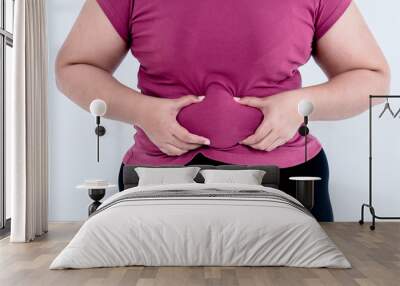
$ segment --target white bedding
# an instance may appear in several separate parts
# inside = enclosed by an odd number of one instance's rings
[[[280,266],[350,268],[350,264],[312,216],[297,206],[299,202],[279,190],[262,186],[229,184],[191,184],[136,187],[114,195],[104,201],[96,213],[87,220],[72,240],[51,264],[50,269],[104,267],[135,265],[156,266],[202,266],[206,265],[223,266]],[[262,192],[260,197],[252,197],[250,192],[239,197],[235,195],[222,197],[176,195],[172,197],[140,198],[129,199],[129,196],[147,195],[143,192],[162,193],[170,190],[188,191],[206,194],[210,192],[235,192],[249,190],[267,192],[272,199],[265,199]]]

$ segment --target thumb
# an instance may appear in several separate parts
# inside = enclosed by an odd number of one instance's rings
[[[204,96],[200,96],[188,95],[187,96],[183,96],[177,99],[176,100],[176,107],[179,109],[183,108],[189,105],[194,103],[198,103],[202,101],[204,98]]]
[[[257,108],[263,107],[264,103],[262,99],[257,97],[244,97],[240,98],[238,97],[234,97],[234,100],[241,104],[246,105]]]

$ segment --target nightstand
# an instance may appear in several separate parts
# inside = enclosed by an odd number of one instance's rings
[[[116,187],[117,186],[113,184],[109,184],[107,181],[101,180],[85,180],[85,182],[81,185],[79,185],[75,188],[82,189],[86,189],[88,190],[88,194],[89,196],[94,202],[88,206],[88,213],[89,217],[93,212],[95,212],[97,209],[101,204],[100,200],[104,197],[107,189]]]
[[[313,208],[314,204],[314,189],[315,181],[318,181],[322,179],[319,177],[315,177],[299,176],[297,177],[290,177],[289,180],[296,181],[296,199],[302,203],[306,208],[310,210]]]

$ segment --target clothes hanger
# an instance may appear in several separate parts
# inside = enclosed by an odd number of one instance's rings
[[[400,107],[399,109],[394,116],[395,119],[400,113]]]
[[[388,98],[386,98],[386,102],[383,110],[379,116],[380,119],[384,114],[387,111],[389,111],[391,115],[395,118],[398,113],[399,113],[400,109],[396,114],[396,115],[395,115],[390,106],[390,104]]]

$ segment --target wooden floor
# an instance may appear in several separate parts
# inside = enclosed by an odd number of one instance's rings
[[[80,285],[138,285],[142,286],[159,285],[175,286],[184,285],[225,285],[230,286],[241,285],[245,286],[278,285],[344,285],[348,286],[355,285],[368,286],[373,285],[394,286],[400,286],[400,223],[381,222],[377,224],[377,229],[373,232],[369,230],[368,225],[361,226],[356,223],[343,223],[323,224],[324,228],[351,262],[354,268],[348,270],[326,269],[312,269],[277,267],[138,267],[110,268],[79,270],[48,270],[48,266],[54,258],[58,254],[80,227],[80,223],[51,223],[49,233],[35,242],[27,244],[9,244],[8,238],[0,241],[0,286],[37,285],[71,286]]]

